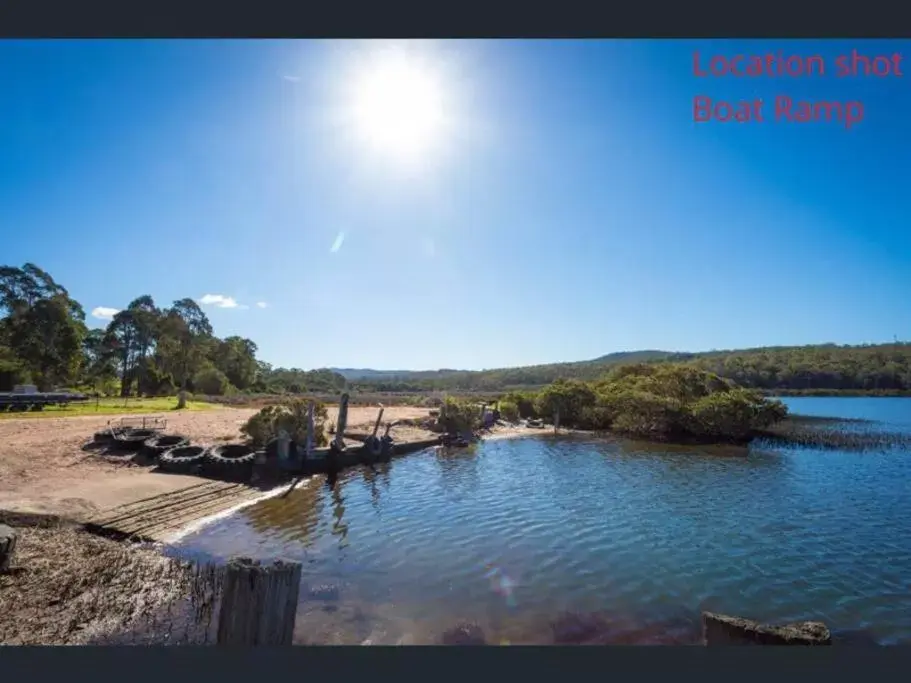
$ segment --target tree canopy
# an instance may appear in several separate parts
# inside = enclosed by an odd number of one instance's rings
[[[90,329],[86,324],[83,308],[47,273],[31,263],[20,267],[0,266],[0,390],[9,390],[13,385],[32,383],[45,390],[68,386],[89,388],[99,393],[129,395],[170,395],[181,389],[203,394],[218,395],[241,391],[265,393],[335,393],[345,388],[345,378],[333,371],[274,368],[256,358],[257,346],[252,340],[236,336],[217,338],[206,314],[194,300],[186,297],[161,308],[150,295],[140,295],[115,315],[105,329]]]

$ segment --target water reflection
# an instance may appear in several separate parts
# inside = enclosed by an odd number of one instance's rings
[[[325,489],[311,481],[304,481],[287,496],[282,496],[269,499],[259,504],[242,510],[241,516],[257,534],[268,537],[278,537],[287,542],[294,542],[308,548],[313,545],[317,536],[325,505]]]
[[[334,482],[316,477],[284,499],[272,499],[184,540],[186,552],[201,548],[255,549],[255,554],[306,559],[307,595],[333,595],[332,600],[302,597],[308,642],[433,642],[458,624],[477,624],[489,642],[543,642],[610,639],[614,642],[687,642],[699,610],[705,608],[768,620],[827,619],[832,628],[862,631],[884,642],[897,642],[911,635],[911,593],[906,588],[911,569],[911,545],[902,522],[911,512],[911,458],[797,450],[746,450],[646,447],[615,440],[543,438],[486,442],[473,449],[432,450],[380,466],[343,471]],[[572,625],[553,626],[560,614],[584,615]]]
[[[348,525],[343,520],[345,511],[344,498],[342,491],[342,487],[336,482],[330,483],[328,478],[326,482],[326,488],[331,492],[331,498],[332,512],[334,520],[331,533],[338,538],[338,543],[340,548],[344,548],[347,544]]]

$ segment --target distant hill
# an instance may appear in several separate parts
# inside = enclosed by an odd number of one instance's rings
[[[889,344],[851,346],[828,344],[787,347],[769,347],[735,350],[717,350],[693,353],[646,350],[610,353],[592,360],[474,371],[444,369],[433,371],[381,371],[369,369],[332,369],[355,385],[382,391],[412,391],[445,390],[493,391],[539,387],[561,378],[595,379],[616,365],[646,362],[686,362],[734,380],[745,386],[771,391],[828,392],[836,391],[889,392],[911,391],[911,343],[896,342]]]
[[[386,381],[424,379],[439,377],[455,374],[463,371],[451,369],[444,369],[429,371],[391,370],[378,370],[366,368],[329,368],[329,370],[343,376],[347,381]]]

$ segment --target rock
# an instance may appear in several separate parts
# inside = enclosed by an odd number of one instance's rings
[[[832,645],[831,633],[824,623],[812,621],[799,622],[782,625],[772,625],[738,617],[708,612],[704,612],[702,616],[704,645],[710,646],[723,645],[779,645],[824,646]]]
[[[11,527],[4,525],[0,525],[0,573],[8,572],[11,567],[14,553],[18,536],[17,532]]]
[[[446,631],[443,635],[441,641],[442,645],[486,645],[485,636],[482,629],[478,625],[470,623],[464,623]]]

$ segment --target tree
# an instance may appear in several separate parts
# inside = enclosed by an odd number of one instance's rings
[[[190,381],[202,368],[211,345],[213,332],[211,324],[205,314],[193,300],[186,298],[174,302],[171,308],[166,311],[160,325],[160,357],[162,365],[174,376],[180,389],[186,390]]]
[[[257,350],[256,344],[250,340],[237,336],[232,336],[216,342],[212,360],[215,365],[227,378],[233,386],[240,390],[245,390],[251,387],[257,379],[258,365],[255,357]]]
[[[56,283],[50,275],[33,264],[27,263],[21,268],[0,266],[0,308],[5,314],[0,323],[0,344],[6,349],[2,354],[8,358],[2,362],[6,377],[27,375],[42,388],[48,389],[75,378],[81,366],[81,343],[86,331],[82,307],[70,298],[65,288]]]

